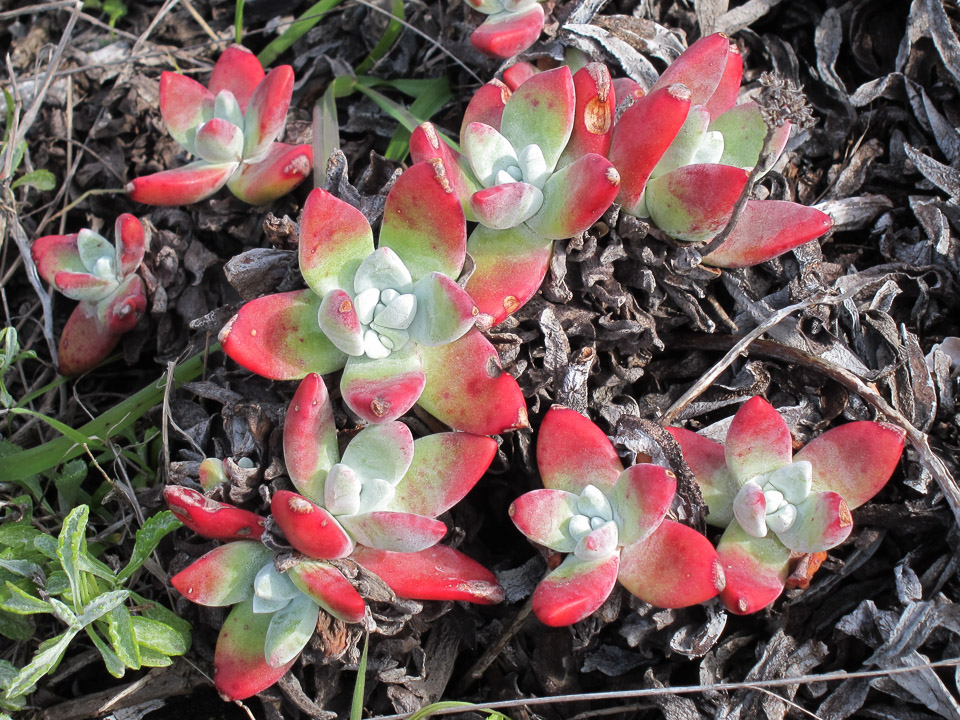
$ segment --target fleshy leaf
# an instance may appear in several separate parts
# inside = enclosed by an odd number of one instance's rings
[[[590,153],[595,153],[606,158],[610,146],[616,109],[616,99],[613,82],[608,68],[602,63],[592,62],[573,74],[576,102],[572,134],[559,160],[558,167],[562,167]]]
[[[243,153],[245,158],[251,159],[258,158],[277,137],[284,126],[291,99],[293,89],[294,75],[292,67],[288,65],[274,67],[256,87],[245,110],[244,119],[244,133],[245,141]]]
[[[127,194],[134,201],[157,206],[176,206],[198,202],[212,195],[225,185],[238,168],[238,163],[211,164],[201,160],[178,168],[163,171],[132,180],[126,187]]]
[[[274,141],[265,154],[258,162],[242,164],[239,173],[229,180],[228,187],[233,194],[246,203],[256,206],[266,205],[287,194],[302,182],[310,173],[313,161],[313,151],[311,145],[290,145]]]
[[[382,479],[395,486],[406,473],[414,456],[415,446],[412,434],[408,427],[400,422],[393,421],[364,428],[350,441],[343,454],[342,463],[356,472],[361,480]]]
[[[517,150],[532,144],[538,145],[543,153],[548,170],[553,170],[572,133],[576,100],[573,81],[569,68],[564,66],[538,74],[529,79],[512,94],[506,104],[502,117],[500,131]]]
[[[494,326],[524,305],[538,290],[546,274],[553,248],[553,241],[536,233],[525,224],[505,230],[494,230],[479,224],[472,232],[468,241],[468,250],[475,263],[475,269],[465,286],[479,309],[478,326],[484,329]]]
[[[104,326],[97,315],[95,306],[82,302],[75,307],[62,331],[58,345],[58,370],[60,374],[69,377],[75,377],[91,370],[108,356],[119,342],[121,335]]]
[[[242,110],[246,109],[252,95],[259,84],[265,78],[265,73],[259,61],[251,51],[239,45],[231,45],[223,52],[215,65],[208,86],[212,94],[216,95],[223,90],[228,90],[233,94]]]
[[[323,484],[327,473],[339,460],[339,453],[335,420],[327,389],[322,378],[316,374],[309,374],[300,384],[287,411],[283,432],[284,462],[291,479],[299,491],[308,498],[319,499],[323,497]]]
[[[652,179],[693,162],[696,155],[703,144],[710,118],[707,112],[703,107],[691,107],[683,124],[668,148],[657,163],[651,173]]]
[[[837,492],[814,492],[797,506],[797,517],[789,528],[777,533],[778,538],[791,551],[801,553],[812,553],[825,551],[837,546],[849,536],[853,526],[853,520],[848,507],[843,498]]]
[[[542,191],[535,186],[524,182],[514,182],[494,186],[477,192],[470,198],[470,207],[478,221],[486,227],[497,230],[506,230],[517,226],[533,217],[543,207],[544,197]]]
[[[590,228],[610,206],[619,193],[620,176],[617,170],[606,158],[596,154],[587,154],[555,173],[548,179],[543,188],[543,203],[538,213],[528,220],[529,227],[541,236],[553,239],[561,239],[575,236]]]
[[[436,517],[452,507],[470,491],[486,471],[495,456],[497,443],[489,437],[458,432],[448,433],[437,433],[417,439],[414,443],[413,458],[402,480],[397,484],[395,494],[382,509],[387,510]]]
[[[353,550],[354,545],[353,541],[333,516],[323,508],[298,494],[287,491],[278,491],[272,496],[271,513],[293,547],[308,556],[317,559],[335,559],[345,557]]]
[[[145,251],[145,238],[143,226],[136,217],[128,213],[122,213],[115,222],[115,233],[118,276],[123,277],[135,272],[142,262]]]
[[[742,80],[743,60],[737,44],[729,43],[723,72],[716,88],[710,98],[704,106],[711,118],[716,118],[736,105]]]
[[[83,229],[77,235],[77,247],[81,261],[88,273],[92,273],[99,276],[108,275],[112,278],[116,278],[116,267],[110,268],[110,264],[115,258],[115,249],[107,240],[97,233],[88,229]],[[102,271],[107,268],[114,272],[105,273]],[[106,268],[102,266],[106,262]]]
[[[644,540],[661,524],[675,497],[677,482],[674,474],[662,467],[650,464],[638,464],[627,468],[620,475],[613,489],[611,496],[616,513],[620,520],[621,530],[620,542],[623,546]]]
[[[234,318],[220,331],[220,341],[226,354],[245,368],[272,379],[299,379],[314,371],[322,375],[343,367],[347,358],[321,333],[317,320],[321,298],[308,289],[262,297],[245,304]]]
[[[301,594],[289,602],[287,606],[273,614],[266,633],[264,644],[264,653],[267,665],[274,669],[287,666],[297,658],[316,630],[320,606],[309,597]]]
[[[637,215],[642,208],[643,192],[652,171],[683,125],[690,108],[690,91],[682,85],[670,85],[639,99],[625,111],[615,125],[610,147],[609,158],[620,174],[620,191],[617,199],[626,213]]]
[[[238,163],[242,159],[243,149],[243,133],[239,127],[229,121],[217,118],[213,118],[199,128],[194,139],[195,154],[204,160],[211,163]]]
[[[694,475],[708,509],[707,522],[713,525],[725,528],[733,519],[732,501],[738,490],[738,484],[726,465],[723,445],[685,429],[670,427],[666,428],[679,444],[685,461]]]
[[[319,295],[323,296],[335,289],[342,289],[350,293],[354,292],[353,280],[360,265],[374,250],[373,235],[369,224],[362,213],[352,206],[321,189],[314,189],[308,197],[300,220],[299,260],[301,272],[308,285]]]
[[[481,123],[499,131],[504,107],[511,94],[511,89],[498,80],[494,79],[479,88],[474,94],[465,110],[460,130],[461,139],[463,138],[466,127],[473,122]]]
[[[440,273],[429,273],[416,282],[413,292],[417,299],[417,312],[408,330],[412,339],[419,343],[432,346],[452,342],[466,333],[476,322],[479,312],[471,296],[452,279]]]
[[[97,302],[117,288],[116,278],[102,278],[87,272],[78,273],[68,272],[57,272],[54,278],[54,287],[65,296],[74,300],[92,302]]]
[[[545,487],[563,490],[579,494],[589,483],[603,491],[609,491],[614,487],[623,469],[618,454],[610,441],[595,424],[575,410],[555,405],[545,415],[538,434],[536,452],[539,471]]]
[[[130,275],[118,286],[114,292],[97,303],[96,310],[98,321],[108,330],[120,334],[128,332],[135,327],[146,308],[146,298],[143,281],[138,275]]]
[[[434,160],[415,164],[402,173],[387,196],[379,239],[380,246],[393,249],[409,270],[414,282],[432,272],[439,272],[454,278],[458,278],[464,262],[466,250],[466,221],[461,203],[448,178],[446,168],[442,161]]]
[[[737,521],[747,534],[758,538],[767,536],[766,514],[767,510],[766,498],[763,489],[755,482],[746,482],[740,488],[733,500],[733,511]]]
[[[717,548],[726,582],[720,596],[727,608],[737,614],[753,613],[770,605],[783,591],[788,573],[790,551],[771,532],[766,538],[756,538],[748,535],[735,520],[728,526]]]
[[[511,91],[515,90],[527,80],[541,71],[536,66],[528,62],[519,61],[515,63],[503,71],[503,82],[507,87]]]
[[[620,561],[618,553],[600,560],[585,563],[572,555],[567,556],[563,563],[544,578],[535,590],[532,600],[534,613],[544,624],[556,627],[570,625],[587,617],[597,610],[608,597],[616,582]]]
[[[266,663],[264,648],[268,629],[273,616],[269,614],[254,614],[251,599],[238,604],[231,610],[219,634],[214,657],[214,683],[221,696],[229,700],[242,700],[266,689],[279,680],[293,664],[293,660],[279,667],[272,667]]]
[[[831,217],[816,209],[788,201],[766,200],[748,200],[744,210],[731,234],[720,247],[702,259],[705,264],[725,268],[748,267],[763,262],[827,233],[832,227]]]
[[[86,272],[87,268],[82,263],[77,245],[78,233],[67,235],[53,235],[41,237],[35,240],[31,248],[31,254],[40,277],[49,284],[55,285],[54,279],[56,274],[63,271],[79,273]]]
[[[484,54],[503,59],[515,56],[527,49],[537,40],[543,27],[545,15],[542,6],[538,2],[518,12],[503,12],[490,15],[470,36],[471,45]]]
[[[213,500],[192,489],[176,486],[166,486],[163,491],[164,498],[168,506],[177,518],[193,531],[205,537],[218,540],[258,539],[264,532],[265,519],[252,512]]]
[[[492,573],[475,561],[463,554],[446,546],[436,545],[416,553],[399,553],[379,550],[359,545],[352,556],[358,563],[384,580],[398,596],[416,600],[456,600],[482,604],[493,604],[502,602],[504,595],[503,590]]]
[[[353,586],[339,570],[323,562],[306,560],[298,563],[288,570],[289,577],[297,587],[325,610],[339,619],[349,623],[358,622],[363,619],[365,612],[365,602]]]
[[[173,138],[189,151],[193,151],[193,134],[199,125],[213,116],[215,95],[192,78],[173,72],[166,71],[161,74],[159,89],[159,99],[160,111],[168,131]]]
[[[509,507],[509,514],[515,526],[530,540],[559,552],[571,552],[576,548],[577,542],[567,531],[567,526],[571,518],[579,513],[577,502],[578,495],[564,490],[552,489],[541,489],[527,492],[516,499]]]
[[[670,520],[664,520],[652,535],[643,540],[623,547],[620,557],[619,580],[629,591],[642,600],[658,607],[677,608],[702,603],[717,595],[725,586],[724,572],[718,554],[707,538],[691,528]]]
[[[757,165],[767,131],[767,126],[762,117],[759,106],[752,102],[733,107],[712,121],[708,130],[720,132],[724,138],[724,150],[719,162],[723,164],[746,168],[751,168]]]
[[[651,218],[658,227],[670,236],[687,241],[705,241],[716,235],[726,226],[750,174],[742,168],[718,164],[694,164],[682,167],[649,181],[646,191],[646,206]]]
[[[700,39],[683,52],[674,62],[669,65],[651,90],[653,92],[674,83],[681,83],[691,90],[691,105],[704,105],[709,101],[718,87],[726,67],[730,44],[727,36],[721,33],[716,33]]]
[[[391,352],[386,358],[372,359],[365,356],[349,358],[341,378],[341,390],[344,401],[354,413],[367,422],[378,423],[394,420],[404,414],[418,401],[425,386],[425,373],[416,351],[409,344],[406,349]]]
[[[515,379],[502,370],[496,348],[474,328],[455,342],[436,347],[420,346],[420,353],[426,382],[418,401],[423,408],[454,429],[486,435],[529,426],[525,400]]]
[[[743,404],[732,420],[724,443],[726,464],[739,483],[743,482],[791,463],[793,450],[791,433],[784,420],[772,405],[758,395]]]
[[[410,143],[411,158],[417,163],[425,161],[439,160],[442,164],[452,191],[456,194],[460,201],[468,221],[476,220],[469,209],[469,198],[482,186],[473,174],[467,158],[454,150],[440,138],[434,126],[430,123],[423,123],[415,129],[411,136]]]
[[[833,491],[842,496],[851,510],[858,507],[873,497],[886,483],[897,466],[903,450],[905,434],[901,428],[890,424],[865,421],[849,423],[829,430],[812,441],[796,454],[793,461],[809,461],[812,466],[813,481],[812,486],[814,491]]]
[[[356,541],[362,545],[383,550],[405,553],[414,553],[433,546],[443,538],[447,531],[446,525],[438,520],[414,514],[384,511],[376,511],[359,515],[341,516],[339,520]]]
[[[171,578],[170,582],[180,593],[193,602],[208,606],[226,606],[252,598],[254,579],[261,568],[273,559],[273,552],[260,543],[252,541],[237,541],[217,547]]]
[[[618,555],[619,530],[616,522],[610,520],[593,529],[579,540],[573,554],[582,561],[588,562],[599,561],[613,554]]]
[[[320,329],[326,336],[340,351],[352,356],[358,356],[364,354],[364,331],[359,319],[351,296],[345,291],[340,289],[334,289],[324,295],[318,313],[318,321]]]
[[[462,148],[475,175],[486,188],[497,184],[498,173],[519,165],[517,150],[500,132],[488,125],[477,122],[466,125],[462,133]]]

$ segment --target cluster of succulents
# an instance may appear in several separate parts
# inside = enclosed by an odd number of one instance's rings
[[[219,459],[200,465],[201,490],[169,485],[164,496],[173,513],[196,534],[224,542],[171,579],[183,596],[204,606],[232,606],[217,643],[215,684],[225,698],[242,699],[267,688],[289,669],[312,636],[322,611],[349,624],[364,621],[368,602],[357,589],[356,573],[375,573],[401,598],[495,603],[504,597],[495,575],[468,557],[440,543],[448,527],[438,518],[473,489],[496,455],[495,434],[529,426],[525,401],[515,378],[503,371],[495,348],[482,333],[529,301],[544,279],[554,242],[586,232],[615,203],[681,241],[708,242],[726,227],[758,162],[766,169],[785,147],[790,125],[770,128],[756,103],[737,104],[743,61],[725,36],[715,34],[692,45],[646,93],[630,80],[614,80],[603,63],[542,71],[524,64],[478,90],[466,109],[457,152],[429,122],[411,135],[412,163],[387,194],[377,244],[365,214],[321,188],[309,192],[299,221],[299,266],[306,288],[250,300],[219,335],[226,355],[244,367],[269,379],[301,381],[285,418],[283,447],[287,476],[270,496],[269,518],[213,499],[228,477]],[[719,544],[672,518],[678,481],[669,468],[641,463],[626,468],[604,432],[575,410],[556,406],[545,413],[537,435],[536,457],[544,488],[520,495],[508,509],[515,526],[532,542],[567,557],[540,582],[532,599],[535,615],[550,626],[574,624],[598,610],[619,582],[643,602],[670,608],[702,603],[718,595],[732,612],[749,613],[770,605],[783,590],[792,556],[829,550],[850,536],[851,510],[872,497],[890,477],[903,449],[903,432],[881,423],[854,423],[829,431],[795,455],[789,428],[771,405],[754,397],[734,417],[724,445],[671,427],[706,501],[709,523],[725,529]],[[197,202],[225,186],[247,204],[265,204],[290,191],[310,172],[312,148],[279,144],[292,92],[292,68],[278,67],[266,74],[254,55],[234,45],[216,63],[208,88],[180,74],[162,74],[160,108],[169,132],[197,161],[133,181],[127,191],[134,200],[159,206]],[[136,271],[144,255],[144,229],[134,217],[118,219],[116,248],[92,231],[37,239],[32,252],[41,276],[62,293],[81,301],[62,334],[60,372],[77,375],[99,362],[146,309],[146,296]],[[792,202],[748,200],[728,240],[703,258],[711,266],[736,267],[765,261],[829,230],[829,217]],[[473,6],[490,17],[472,38],[479,49],[504,58],[522,51],[538,37],[545,13],[537,1],[482,0]],[[337,372],[342,401],[362,426],[341,453],[332,403],[322,376]],[[415,437],[400,419],[417,404],[455,431]]]

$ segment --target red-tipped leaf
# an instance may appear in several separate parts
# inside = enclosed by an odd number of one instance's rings
[[[772,405],[761,397],[755,396],[743,404],[732,420],[724,443],[726,464],[740,483],[788,464],[793,460],[792,436],[784,420]]]
[[[392,351],[389,356],[381,359],[372,359],[366,356],[348,358],[341,380],[341,391],[344,401],[354,413],[367,422],[377,423],[395,420],[409,410],[420,398],[425,386],[425,371],[416,350],[409,343],[405,349]]]
[[[606,558],[589,562],[582,561],[571,554],[537,586],[532,599],[534,613],[544,624],[556,627],[570,625],[587,617],[597,610],[608,597],[617,580],[620,560],[618,553]]]
[[[278,491],[272,498],[271,513],[293,547],[311,558],[320,559],[335,559],[345,557],[353,550],[354,543],[334,517],[322,507],[293,492],[287,491]]]
[[[101,362],[113,351],[120,339],[122,334],[113,331],[103,325],[97,315],[95,306],[85,302],[77,305],[71,314],[61,334],[58,346],[58,370],[62,376],[73,377],[88,372]]]
[[[410,151],[412,160],[417,163],[433,160],[440,160],[452,191],[456,194],[464,208],[467,220],[476,220],[469,208],[470,197],[481,188],[470,167],[467,159],[451,147],[441,138],[436,129],[431,123],[423,123],[413,131],[410,141]]]
[[[288,573],[292,582],[305,594],[329,613],[341,620],[350,623],[361,622],[365,613],[365,601],[353,586],[338,569],[319,561],[303,561],[290,568]]]
[[[538,467],[545,487],[564,490],[578,494],[590,483],[603,491],[609,491],[614,487],[623,469],[618,454],[607,436],[589,419],[572,409],[555,405],[545,415],[538,434],[536,451]]]
[[[339,460],[336,424],[327,389],[322,378],[314,373],[305,377],[298,387],[285,416],[283,435],[284,461],[288,473],[299,491],[305,496],[319,500],[323,498],[324,481],[327,473]]]
[[[461,138],[465,129],[471,122],[478,122],[489,126],[499,131],[504,107],[511,94],[511,90],[517,86],[509,87],[498,80],[494,79],[479,88],[473,96],[465,109],[460,131]]]
[[[736,105],[742,80],[743,60],[737,44],[729,43],[727,51],[726,62],[721,76],[716,88],[704,106],[711,118],[715,118]]]
[[[676,83],[684,84],[691,92],[691,105],[705,105],[712,97],[719,86],[727,65],[730,45],[728,37],[720,32],[700,39],[683,52],[664,72],[651,90],[652,92]]]
[[[728,222],[750,174],[742,168],[712,163],[686,165],[649,181],[646,191],[646,207],[651,218],[658,227],[670,236],[687,241],[703,241],[711,239],[723,229]]]
[[[685,461],[694,475],[708,509],[707,522],[713,525],[725,528],[733,519],[733,500],[739,488],[737,482],[726,465],[724,445],[685,429],[671,427],[666,429],[679,443]]]
[[[241,171],[228,182],[228,187],[235,196],[247,203],[255,206],[266,205],[287,194],[300,184],[310,173],[313,161],[313,151],[310,145],[290,145],[274,141],[259,162],[241,165]]]
[[[559,166],[565,166],[589,153],[595,153],[607,157],[611,140],[616,109],[616,98],[614,85],[606,65],[594,62],[588,64],[573,75],[576,97],[573,131],[559,162]]]
[[[211,75],[208,87],[214,96],[222,90],[228,90],[234,95],[241,109],[245,111],[252,95],[259,84],[265,77],[264,69],[254,54],[247,49],[239,45],[231,45],[221,55],[217,62]]]
[[[505,59],[515,56],[527,49],[537,40],[543,27],[545,17],[542,5],[538,2],[518,12],[502,12],[489,16],[471,35],[470,40],[472,45],[481,52],[490,56]]]
[[[257,86],[246,108],[244,118],[244,158],[256,158],[275,140],[284,126],[292,95],[294,78],[293,68],[287,64],[273,68]]]
[[[767,537],[759,538],[748,535],[734,520],[725,532],[717,548],[725,578],[725,587],[719,594],[726,607],[735,614],[750,614],[769,606],[782,593],[788,574],[790,551],[771,532]]]
[[[125,276],[135,272],[142,262],[145,251],[145,236],[143,226],[136,217],[128,213],[123,213],[117,219],[115,225],[115,236],[118,260],[118,275]]]
[[[163,492],[165,501],[170,509],[181,522],[195,532],[207,538],[225,541],[249,539],[259,539],[264,531],[265,519],[255,513],[213,500],[192,489],[178,486],[166,486]]]
[[[677,480],[674,474],[662,467],[650,464],[637,464],[625,469],[614,486],[611,498],[616,513],[620,520],[620,544],[628,545],[642,541],[652,534],[662,522],[676,495]]]
[[[185,166],[133,179],[126,187],[129,197],[136,202],[158,206],[174,206],[196,203],[212,195],[225,185],[238,168],[237,163],[229,163],[211,164],[204,161],[196,161]]]
[[[244,700],[266,689],[283,677],[293,664],[296,658],[276,667],[270,667],[265,658],[264,647],[269,626],[275,614],[271,613],[258,614],[253,612],[251,599],[234,606],[219,633],[214,659],[214,683],[221,696],[228,701]]]
[[[171,136],[182,145],[189,148],[193,131],[205,120],[211,118],[214,111],[215,95],[196,81],[178,73],[166,71],[161,74],[159,89],[159,102],[161,114]]]
[[[263,566],[272,560],[273,552],[260,543],[253,541],[237,541],[220,546],[207,553],[185,569],[172,577],[170,582],[183,596],[198,604],[216,607],[229,605],[252,598],[254,579]]]
[[[618,194],[620,186],[620,176],[617,170],[606,158],[596,154],[587,154],[550,176],[543,188],[543,203],[538,213],[528,220],[528,225],[537,233],[546,238],[557,239],[569,238],[588,230],[610,206]]]

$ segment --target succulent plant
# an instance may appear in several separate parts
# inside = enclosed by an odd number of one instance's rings
[[[136,273],[144,256],[144,230],[139,220],[131,214],[122,214],[115,223],[116,244],[112,245],[96,232],[86,228],[75,234],[44,236],[34,242],[31,253],[40,276],[62,294],[79,302],[68,320],[60,338],[58,350],[59,359],[58,370],[63,375],[74,376],[87,372],[107,357],[117,344],[121,336],[135,327],[146,307],[146,297],[143,282]]]
[[[439,160],[415,164],[400,176],[387,197],[378,246],[375,250],[372,231],[362,213],[319,188],[309,195],[300,222],[300,269],[310,289],[267,296],[247,303],[220,333],[225,353],[248,369],[272,379],[300,379],[312,372],[324,374],[343,368],[340,386],[344,402],[362,419],[374,423],[394,420],[417,403],[454,428],[488,434],[527,425],[525,401],[515,380],[501,370],[495,349],[474,327],[478,311],[472,298],[457,283],[466,258],[466,228],[463,211]]]
[[[544,25],[545,14],[539,0],[469,0],[470,7],[488,16],[484,21],[471,35],[471,42],[475,48],[481,52],[494,57],[505,59],[518,55],[527,49],[537,40]]]
[[[681,607],[707,601],[724,587],[724,574],[717,554],[707,538],[692,529],[665,517],[676,495],[676,479],[672,472],[656,465],[638,464],[624,469],[612,443],[595,424],[572,409],[554,405],[545,415],[538,436],[536,453],[538,465],[545,489],[531,491],[519,497],[508,510],[514,523],[531,541],[570,555],[538,585],[533,597],[533,611],[543,623],[554,626],[573,624],[593,613],[607,599],[617,580],[640,599],[660,607]]]
[[[721,33],[701,38],[668,67],[649,92],[623,111],[613,130],[609,157],[622,177],[617,200],[624,212],[649,218],[668,235],[683,241],[706,241],[717,235],[728,224],[751,171],[760,161],[769,128],[759,105],[753,102],[737,103],[743,65],[739,50]],[[832,226],[831,218],[818,210],[788,201],[749,200],[727,240],[703,259],[706,264],[721,267],[742,267],[760,263],[826,233]],[[790,135],[789,121],[774,130],[769,142],[770,164],[781,154]]]
[[[679,428],[668,428],[681,447],[685,460],[695,475],[708,508],[707,522],[726,529],[717,547],[726,577],[726,586],[720,596],[730,611],[741,614],[756,612],[772,603],[783,591],[792,554],[820,553],[834,547],[850,536],[853,523],[850,511],[870,499],[885,485],[897,465],[903,449],[905,433],[894,425],[869,421],[852,422],[825,432],[794,455],[790,429],[777,411],[764,399],[756,396],[745,403],[734,416],[723,444]]]
[[[136,201],[151,205],[179,205],[197,202],[210,196],[226,185],[235,196],[252,205],[264,205],[291,191],[310,173],[313,158],[311,145],[290,145],[275,141],[284,127],[293,89],[293,69],[289,66],[279,66],[266,73],[254,54],[242,46],[234,45],[226,49],[216,63],[207,88],[192,79],[178,73],[163,72],[160,83],[160,110],[168,130],[175,140],[198,159],[188,165],[134,179],[127,187],[128,195]]]
[[[546,272],[555,239],[572,237],[588,229],[610,205],[618,191],[619,175],[605,155],[613,122],[614,100],[609,73],[604,65],[593,63],[573,74],[566,66],[534,75],[513,93],[498,80],[481,87],[469,104],[460,130],[462,154],[449,147],[429,122],[422,125],[411,135],[411,154],[415,160],[441,159],[447,168],[450,185],[460,198],[468,218],[480,223],[471,234],[467,247],[477,266],[466,287],[480,310],[480,327],[490,327],[520,307],[536,292]]]
[[[351,440],[340,459],[333,412],[323,380],[314,373],[303,380],[292,402],[284,425],[284,454],[288,472],[298,492],[279,490],[272,497],[271,514],[297,552],[279,557],[258,541],[264,532],[265,519],[252,512],[212,500],[189,488],[168,486],[163,493],[172,511],[186,526],[202,536],[229,542],[206,554],[170,580],[187,599],[208,606],[235,605],[222,628],[215,653],[215,683],[222,696],[241,700],[268,687],[284,675],[311,637],[321,610],[351,624],[364,619],[366,603],[342,570],[356,564],[376,574],[401,597],[418,600],[461,600],[483,604],[501,602],[503,593],[493,574],[457,550],[436,544],[446,532],[446,526],[434,517],[450,508],[474,486],[494,458],[496,443],[491,438],[463,433],[442,433],[414,440],[406,426],[396,421],[363,429]]]

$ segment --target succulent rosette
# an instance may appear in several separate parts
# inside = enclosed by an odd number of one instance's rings
[[[545,416],[537,438],[537,462],[545,488],[524,494],[511,505],[509,513],[516,527],[533,542],[570,555],[538,585],[533,597],[533,611],[543,623],[557,627],[578,622],[600,608],[618,581],[639,599],[660,607],[675,608],[705,602],[724,588],[724,574],[717,554],[708,539],[691,528],[666,518],[676,494],[676,478],[670,471],[656,465],[638,464],[624,469],[613,445],[597,426],[574,410],[554,405]]]
[[[668,67],[649,92],[624,111],[614,127],[609,157],[622,176],[618,200],[624,212],[651,219],[662,231],[679,240],[700,242],[712,239],[727,225],[749,176],[760,159],[768,129],[760,107],[754,102],[737,103],[743,65],[738,49],[719,33],[698,40]],[[749,199],[730,236],[702,260],[716,267],[743,267],[761,263],[828,232],[832,225],[831,218],[817,209],[786,201]],[[770,146],[773,161],[782,153],[791,131],[789,122],[775,129]]]
[[[478,311],[472,298],[457,282],[466,259],[466,225],[461,205],[451,190],[441,161],[417,163],[399,177],[387,198],[377,249],[369,223],[358,210],[321,189],[314,190],[307,199],[300,223],[299,266],[309,289],[268,296],[247,303],[222,331],[220,339],[227,354],[249,370],[274,379],[299,379],[314,371],[323,375],[343,368],[340,385],[344,401],[360,418],[373,423],[394,420],[417,403],[454,428],[488,435],[527,425],[525,401],[515,380],[501,370],[496,350],[474,327]]]
[[[145,239],[143,227],[137,217],[124,213],[115,222],[116,245],[112,244],[96,232],[86,229],[74,234],[45,236],[37,239],[32,246],[31,254],[40,276],[66,297],[79,301],[62,332],[58,347],[58,370],[62,375],[75,376],[88,371],[105,359],[116,346],[121,336],[135,327],[146,307],[146,296],[142,280],[136,273],[144,257]]]
[[[470,40],[473,46],[482,53],[502,59],[510,58],[528,49],[538,38],[544,25],[545,13],[539,0],[469,0],[470,7],[489,17],[471,34]]]
[[[211,196],[226,185],[236,197],[252,205],[264,205],[288,193],[310,174],[313,158],[311,145],[290,145],[275,141],[284,128],[293,90],[294,75],[291,66],[279,66],[266,73],[254,54],[242,46],[234,45],[225,50],[216,63],[207,89],[194,80],[178,73],[164,72],[161,77],[159,95],[161,113],[168,130],[175,140],[198,159],[185,166],[134,179],[127,187],[128,195],[136,201],[151,205],[179,205],[197,202]]]
[[[458,432],[442,433],[414,440],[405,425],[395,422],[367,427],[353,438],[340,458],[332,408],[322,378],[314,374],[304,379],[293,400],[284,426],[284,453],[288,471],[298,492],[278,491],[272,497],[271,514],[297,552],[279,558],[258,540],[264,531],[264,519],[254,513],[212,500],[188,488],[167,487],[164,494],[172,511],[186,526],[206,537],[227,541],[172,578],[171,582],[188,599],[207,606],[234,605],[220,633],[214,658],[216,688],[228,699],[242,699],[263,690],[285,674],[314,633],[321,610],[349,624],[363,620],[367,603],[342,570],[356,564],[379,576],[398,596],[418,600],[459,600],[482,604],[500,603],[504,594],[492,573],[462,553],[437,543],[446,532],[446,526],[435,518],[458,502],[477,482],[493,459],[497,445],[491,438]]]
[[[869,500],[885,485],[897,465],[903,449],[905,433],[894,425],[869,421],[852,422],[825,432],[794,455],[791,433],[781,415],[765,400],[756,396],[745,403],[734,416],[723,444],[679,428],[668,428],[681,447],[685,460],[695,475],[708,508],[707,523],[726,529],[717,548],[727,579],[721,598],[731,611],[740,614],[753,613],[771,604],[782,592],[788,576],[788,566],[792,555],[825,552],[847,539],[854,525],[850,511]]]
[[[480,327],[491,327],[524,304],[538,289],[546,273],[554,240],[576,236],[590,228],[608,208],[618,193],[619,175],[605,155],[613,125],[614,97],[609,73],[603,65],[593,63],[573,74],[566,66],[534,75],[514,93],[497,80],[482,87],[468,105],[460,132],[462,154],[448,146],[430,123],[423,124],[411,135],[411,153],[414,160],[441,159],[447,168],[450,185],[460,198],[469,219],[480,222],[471,234],[467,247],[477,266],[466,287],[480,308]]]

